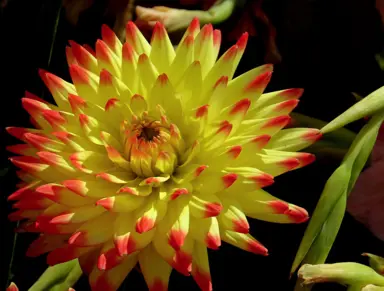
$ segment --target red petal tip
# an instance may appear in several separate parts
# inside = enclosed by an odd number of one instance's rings
[[[274,182],[274,177],[271,175],[266,173],[262,173],[262,174],[255,176],[251,177],[252,180],[256,183],[257,183],[257,186],[261,188],[269,186],[273,184]]]
[[[225,188],[229,188],[237,179],[238,178],[237,174],[233,173],[228,173],[230,174],[227,174],[222,177],[222,181],[224,182]]]
[[[7,291],[19,291],[19,290],[16,284],[12,282],[6,290]]]
[[[101,206],[107,210],[111,210],[113,208],[114,204],[114,199],[110,197],[106,198],[104,198],[97,201],[96,204],[96,205],[100,205]]]
[[[283,97],[287,99],[297,99],[301,97],[304,91],[304,89],[300,88],[291,88],[293,89],[288,89],[283,92]]]
[[[160,279],[156,278],[155,278],[152,284],[152,285],[149,286],[149,291],[167,291],[168,289],[168,284],[167,284]]]
[[[240,154],[242,150],[242,146],[238,145],[236,146],[234,146],[230,148],[227,152],[231,157],[231,158],[236,159]]]
[[[207,234],[205,241],[206,244],[208,248],[215,250],[217,250],[221,245],[221,239],[219,235],[217,235]]]
[[[204,272],[198,269],[194,272],[192,272],[193,277],[196,282],[202,291],[211,291],[213,290],[211,277],[210,273]]]
[[[127,42],[125,43],[124,44],[122,50],[122,55],[123,59],[128,61],[133,62],[134,60],[134,50],[132,46]]]
[[[176,230],[174,229],[170,231],[168,242],[171,247],[176,250],[180,250],[180,249],[183,245],[185,240],[186,234],[185,232],[181,230]]]
[[[299,166],[300,165],[300,161],[296,158],[288,158],[284,160],[280,162],[279,161],[279,165],[284,167],[288,170],[292,170]]]
[[[75,84],[89,84],[89,80],[88,76],[86,72],[83,68],[78,65],[74,64],[73,64],[69,66],[69,69],[72,80]]]
[[[166,31],[164,25],[160,22],[156,22],[156,23],[154,27],[152,36],[151,41],[152,42],[158,40],[160,41],[165,38],[166,34]]]
[[[189,33],[193,33],[199,29],[200,27],[200,23],[198,18],[196,17],[194,17],[190,24],[188,29]]]
[[[297,159],[299,159],[301,166],[305,166],[310,164],[314,162],[316,160],[316,156],[314,154],[306,153],[300,153],[297,155]]]
[[[208,112],[209,105],[207,104],[208,105],[204,105],[200,107],[196,110],[196,118],[198,118],[202,117],[207,116]]]
[[[245,115],[247,112],[251,104],[251,100],[247,98],[239,101],[235,104],[229,113],[231,115],[239,114]]]
[[[247,220],[245,219],[238,219],[233,221],[234,229],[235,232],[242,233],[246,234],[249,233],[249,228],[250,228]]]
[[[114,47],[116,42],[116,37],[112,29],[108,26],[104,24],[103,23],[101,30],[102,37],[105,42],[111,47]]]
[[[259,75],[245,87],[244,91],[246,92],[250,92],[262,90],[266,87],[270,80],[272,75],[272,71],[268,71],[264,73]]]
[[[293,205],[292,204],[285,214],[289,216],[295,223],[302,223],[308,220],[309,218],[308,212],[303,208]]]
[[[195,174],[196,177],[200,176],[203,171],[209,167],[206,165],[202,165],[200,166],[196,169]]]
[[[79,232],[75,232],[68,240],[68,243],[71,245],[80,245],[84,244],[85,240],[85,232],[77,231]]]
[[[237,42],[236,44],[237,44],[240,50],[245,50],[247,44],[248,38],[248,32],[244,32]]]
[[[279,116],[274,118],[270,120],[265,124],[264,124],[262,128],[279,127],[284,127],[290,122],[291,118],[290,116],[286,115],[282,116]]]
[[[147,231],[151,230],[155,226],[155,222],[153,219],[146,216],[143,216],[137,221],[136,226],[136,232],[141,233],[147,232]]]
[[[320,130],[316,129],[311,129],[302,137],[306,140],[311,141],[309,142],[314,142],[318,140],[322,137],[322,134]]]
[[[205,206],[205,218],[218,216],[222,210],[223,208],[223,207],[220,203],[216,202],[212,202],[210,203],[206,203]]]
[[[177,198],[181,195],[185,195],[189,193],[187,189],[185,188],[181,188],[177,189],[172,193],[170,198],[171,200],[175,200]]]
[[[268,256],[268,250],[261,244],[255,240],[250,240],[248,243],[248,250],[253,253],[258,254],[265,256]]]

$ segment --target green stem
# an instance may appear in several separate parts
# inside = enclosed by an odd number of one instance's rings
[[[76,283],[81,276],[82,272],[81,268],[77,259],[53,266],[47,268],[46,270],[35,283],[28,291],[39,291],[43,290],[58,291],[66,291]]]
[[[54,30],[52,36],[52,40],[49,54],[48,61],[48,67],[50,66],[51,58],[52,58],[53,50],[57,33],[58,23],[59,25],[60,16],[62,7],[61,3],[60,5],[56,15],[55,25],[54,26]]]
[[[7,281],[5,289],[8,287],[11,282],[13,276],[12,272],[12,268],[13,264],[15,251],[16,247],[16,245],[18,234],[16,231],[14,234],[12,248],[11,252],[11,256],[9,264],[8,272]],[[19,220],[16,224],[16,228],[18,228],[19,224]]]
[[[191,11],[192,13],[198,17],[201,23],[201,24],[205,24],[209,23],[214,24],[218,24],[224,21],[230,17],[236,5],[236,1],[234,0],[225,0],[220,3],[216,5],[215,5],[207,11],[199,11],[201,10]]]
[[[57,32],[58,27],[61,13],[62,7],[61,0],[60,2],[58,10],[57,8],[55,23],[54,22],[54,27],[52,35],[52,39],[50,47],[50,49],[47,62],[47,68],[51,67],[50,66],[51,61],[53,53],[54,46],[56,38]],[[41,98],[44,99],[45,92],[44,89],[41,95]]]

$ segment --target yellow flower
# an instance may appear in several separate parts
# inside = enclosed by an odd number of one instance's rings
[[[233,79],[234,72],[245,49],[247,38],[246,32],[217,62],[221,38],[220,32],[207,25],[200,29],[198,20],[193,20],[175,51],[162,24],[156,23],[150,45],[132,22],[127,24],[126,42],[123,46],[107,26],[102,27],[102,40],[97,40],[95,53],[88,47],[83,47],[73,42],[66,50],[73,85],[46,71],[39,72],[58,105],[48,104],[30,93],[21,101],[39,129],[8,128],[8,132],[26,143],[9,147],[9,151],[22,155],[10,159],[19,168],[20,188],[8,198],[17,201],[13,206],[19,209],[10,215],[11,220],[23,220],[20,230],[40,233],[39,237],[30,247],[26,255],[35,256],[48,252],[48,263],[52,265],[78,258],[83,271],[87,273],[93,290],[116,290],[127,275],[138,263],[150,290],[166,290],[172,267],[184,275],[192,275],[202,290],[212,290],[207,249],[218,249],[223,241],[255,254],[268,255],[267,249],[249,234],[249,227],[246,216],[276,223],[299,223],[307,220],[309,214],[305,210],[274,197],[261,188],[273,183],[275,176],[311,163],[314,159],[313,155],[297,151],[307,146],[320,137],[319,130],[305,128],[283,129],[290,121],[289,114],[297,105],[302,89],[291,89],[262,94],[270,79],[273,69],[271,65],[261,66]]]

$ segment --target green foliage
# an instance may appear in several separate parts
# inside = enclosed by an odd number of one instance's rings
[[[39,291],[43,290],[58,291],[66,291],[75,284],[82,274],[82,271],[79,264],[77,259],[70,261],[53,266],[48,268],[28,291]]]
[[[357,103],[338,117],[322,128],[322,132],[326,134],[332,131],[338,130],[348,123],[373,113],[376,113],[358,134],[354,140],[351,146],[340,165],[328,180],[325,186],[300,245],[291,269],[291,274],[302,264],[319,264],[324,263],[331,249],[342,222],[346,207],[347,197],[352,190],[374,146],[378,133],[380,127],[384,119],[384,86]],[[310,288],[301,286],[301,284],[297,284],[295,290],[310,290]]]

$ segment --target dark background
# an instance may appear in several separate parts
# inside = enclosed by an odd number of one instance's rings
[[[264,9],[277,30],[277,44],[282,56],[282,62],[276,65],[274,74],[268,90],[278,90],[291,87],[301,87],[306,89],[297,111],[324,120],[330,120],[356,102],[350,92],[356,92],[364,96],[383,85],[384,77],[373,56],[383,50],[383,33],[379,14],[375,8],[375,0],[270,0],[264,2]],[[45,89],[37,73],[38,68],[46,69],[66,79],[68,75],[65,58],[65,47],[68,39],[92,45],[99,36],[101,23],[112,24],[113,20],[102,13],[106,2],[101,1],[82,16],[76,29],[67,22],[58,0],[9,0],[7,6],[1,10],[0,23],[1,115],[1,184],[0,191],[1,211],[1,274],[0,290],[5,290],[12,250],[14,223],[7,222],[7,216],[11,211],[11,204],[6,201],[8,195],[14,191],[16,182],[15,170],[9,162],[4,147],[17,142],[5,133],[4,126],[17,126],[30,127],[27,115],[22,109],[20,100],[26,89],[52,102],[52,98]],[[210,252],[211,271],[215,290],[293,290],[294,280],[289,281],[289,271],[306,225],[281,225],[251,220],[252,234],[269,249],[270,257],[257,256],[224,244],[219,252]],[[311,213],[327,179],[338,164],[328,160],[320,160],[311,166],[279,177],[270,191],[279,197],[304,207]],[[367,263],[360,255],[364,251],[384,256],[384,244],[346,213],[342,227],[327,262],[353,261]],[[24,256],[28,244],[35,238],[30,234],[20,234],[17,240],[12,268],[13,280],[21,290],[27,290],[46,268],[44,255],[34,260]],[[263,28],[255,19],[256,28],[260,30],[260,34],[250,40],[238,72],[242,72],[263,63],[265,52],[262,40]],[[192,278],[173,273],[169,290],[198,290]],[[134,270],[120,290],[146,290],[143,278]],[[313,290],[346,290],[339,285],[317,285]],[[82,278],[74,288],[79,291],[89,290],[86,278]],[[243,11],[239,10],[223,26],[224,30],[240,17]],[[58,12],[61,16],[58,23],[54,44],[51,48]],[[165,5],[173,5],[175,1],[158,1]],[[355,123],[351,129],[358,130],[361,124]],[[223,42],[224,48],[232,44]]]

